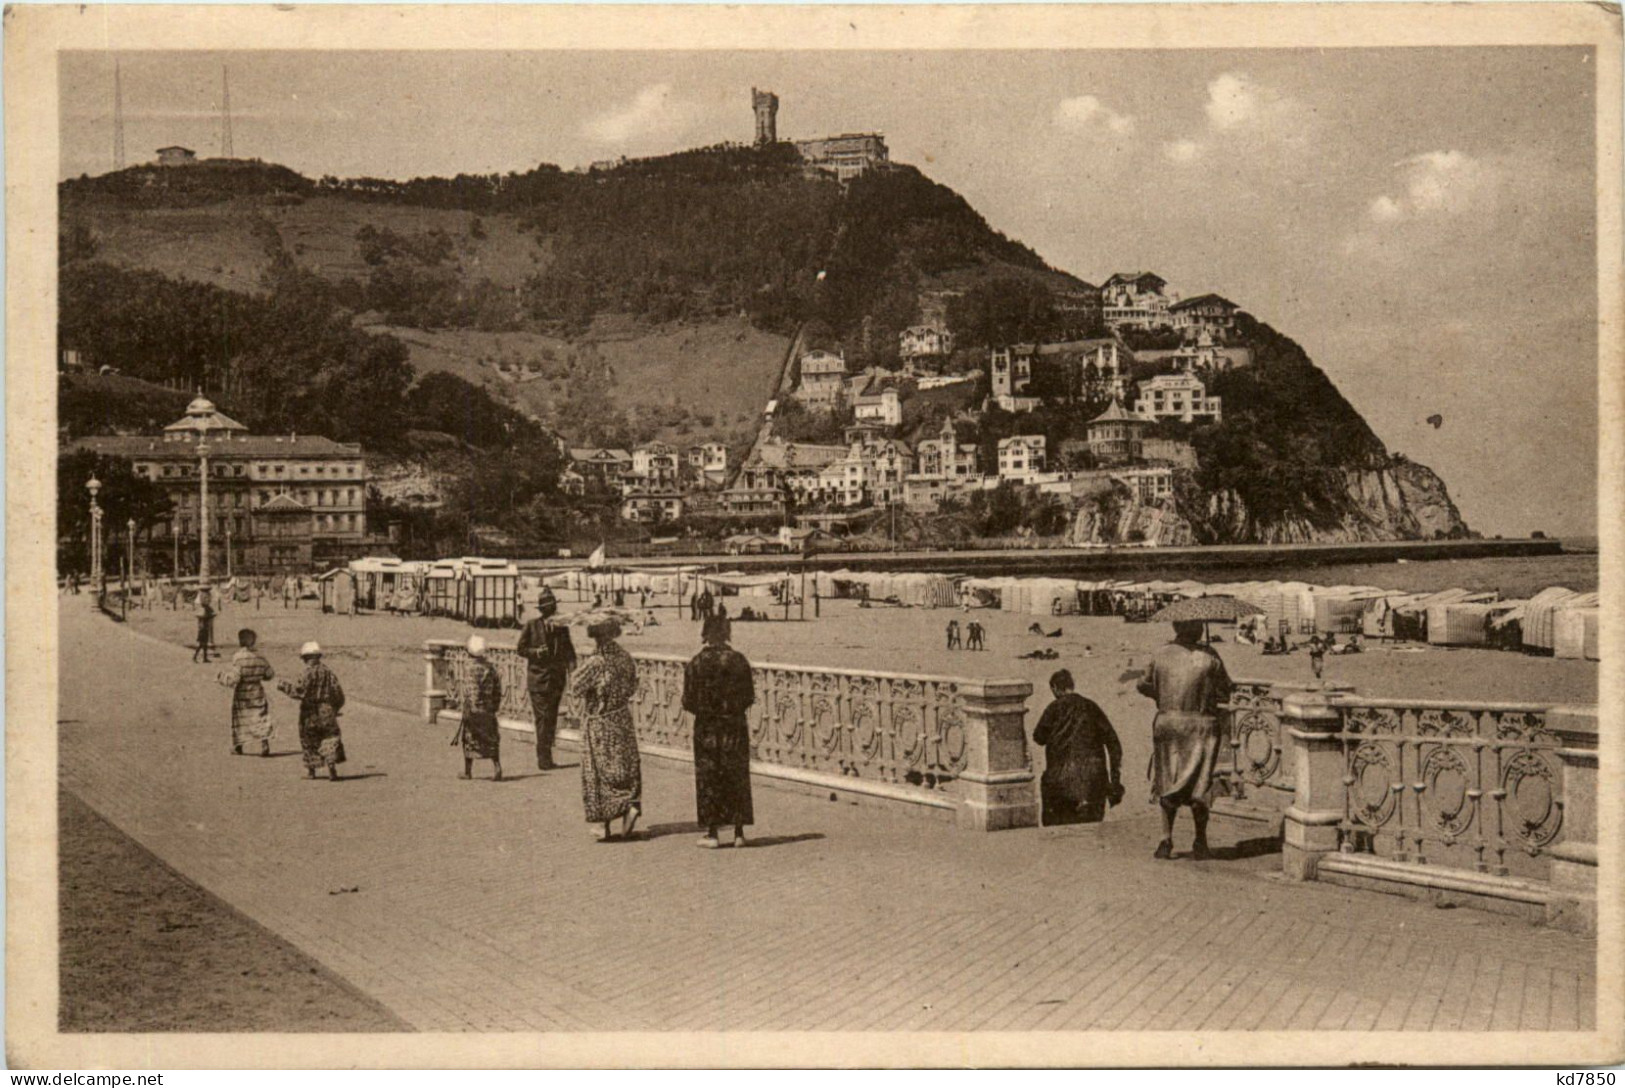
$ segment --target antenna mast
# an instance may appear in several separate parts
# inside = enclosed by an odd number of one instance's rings
[[[114,170],[121,169],[126,165],[124,121],[122,98],[121,67],[119,62],[115,60],[115,87],[113,148]]]
[[[221,154],[222,158],[229,159],[234,158],[231,110],[228,73],[227,69],[223,64],[222,71],[222,86],[223,90],[222,107],[222,125]]]

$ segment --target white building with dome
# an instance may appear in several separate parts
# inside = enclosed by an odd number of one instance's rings
[[[83,450],[130,461],[134,473],[163,487],[173,503],[169,521],[138,533],[137,546],[151,571],[171,571],[178,557],[183,572],[196,568],[201,517],[210,518],[211,571],[224,573],[228,538],[233,572],[258,573],[311,569],[315,565],[346,560],[365,553],[367,468],[362,446],[313,435],[251,435],[243,424],[221,413],[212,401],[200,395],[189,404],[184,416],[153,436],[94,436],[75,441],[67,452]],[[209,476],[209,511],[200,511],[200,442],[206,442]]]

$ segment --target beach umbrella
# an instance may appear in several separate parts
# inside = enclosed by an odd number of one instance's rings
[[[1151,616],[1151,622],[1201,621],[1227,623],[1248,616],[1265,614],[1265,610],[1251,603],[1229,595],[1181,598]]]

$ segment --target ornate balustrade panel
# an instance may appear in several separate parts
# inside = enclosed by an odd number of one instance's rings
[[[748,716],[754,760],[786,767],[912,789],[939,790],[958,778],[972,762],[971,725],[961,681],[954,678],[835,670],[761,663],[753,667],[756,700]],[[639,686],[631,707],[641,745],[687,752],[692,746],[692,722],[682,709],[684,660],[666,655],[638,654]],[[470,662],[466,649],[458,643],[435,641],[425,645],[431,668],[430,688],[440,693],[439,707],[460,711]],[[525,663],[511,649],[491,648],[486,659],[497,669],[503,688],[501,716],[522,720],[531,718]],[[561,703],[562,724],[576,726],[581,718],[581,701],[572,688]]]
[[[1280,717],[1281,698],[1272,681],[1237,678],[1230,698],[1225,733],[1233,760],[1231,772],[1242,794],[1249,787],[1278,787],[1284,790],[1292,789],[1291,776],[1283,768],[1283,740]]]
[[[1383,853],[1398,861],[1466,868],[1492,875],[1546,878],[1548,866],[1544,853],[1563,837],[1565,800],[1561,737],[1546,728],[1546,708],[1540,706],[1393,702],[1340,697],[1332,701],[1342,720],[1337,737],[1343,751],[1345,812],[1341,825],[1343,851]]]

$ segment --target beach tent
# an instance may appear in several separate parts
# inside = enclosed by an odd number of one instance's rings
[[[1384,596],[1389,592],[1374,587],[1352,586],[1319,587],[1313,594],[1313,622],[1315,630],[1324,633],[1352,633],[1361,629],[1364,614],[1370,601]],[[1242,599],[1248,599],[1242,591],[1230,593]]]
[[[1524,648],[1549,651],[1554,648],[1555,632],[1555,614],[1560,608],[1569,607],[1571,602],[1577,603],[1581,595],[1564,587],[1550,587],[1535,595],[1524,608],[1521,623],[1521,641]]]
[[[343,568],[336,568],[317,576],[322,611],[339,614],[354,614],[357,605],[355,576],[350,570]]]
[[[1555,612],[1553,622],[1553,655],[1558,658],[1598,660],[1598,635],[1600,620],[1600,608],[1593,606],[1573,606],[1559,609]]]

